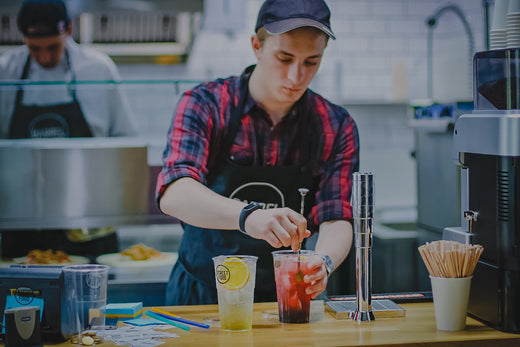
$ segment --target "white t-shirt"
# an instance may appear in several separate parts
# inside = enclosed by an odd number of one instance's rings
[[[132,136],[136,135],[133,117],[125,97],[121,90],[119,85],[102,81],[119,81],[120,77],[113,61],[105,54],[84,46],[80,46],[69,37],[66,42],[66,49],[69,55],[70,67],[64,55],[57,66],[51,69],[44,69],[35,61],[31,61],[27,81],[61,81],[70,82],[74,76],[76,81],[98,81],[101,83],[81,84],[76,86],[76,96],[93,136],[97,137],[118,136]],[[47,105],[72,102],[72,96],[71,87],[66,85],[49,85],[24,86],[22,105]],[[8,51],[0,56],[0,79],[4,82],[20,80],[29,54],[27,47],[23,46]],[[0,138],[8,138],[9,125],[14,109],[16,97],[16,88],[11,86],[0,86]]]

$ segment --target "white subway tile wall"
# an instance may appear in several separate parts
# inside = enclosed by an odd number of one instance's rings
[[[463,12],[471,28],[474,38],[474,51],[482,50],[482,2],[477,0],[440,1],[436,0],[328,0],[332,13],[332,25],[337,37],[337,41],[330,41],[319,72],[318,83],[313,84],[314,89],[338,103],[365,101],[392,101],[394,83],[393,69],[396,62],[403,62],[406,67],[404,78],[408,81],[407,88],[404,92],[408,100],[427,97],[427,30],[426,19],[445,5],[457,5]],[[441,101],[453,101],[453,95],[458,99],[471,99],[471,86],[469,42],[461,20],[453,11],[446,11],[439,18],[433,32],[433,68],[434,98]],[[207,79],[230,73],[238,73],[237,69],[255,61],[250,46],[250,38],[262,0],[247,0],[247,5],[244,15],[248,17],[247,25],[232,32],[202,31],[194,44],[188,67],[191,74]],[[342,84],[336,82],[338,71]],[[452,65],[456,68],[446,69]]]
[[[332,13],[332,26],[338,40],[329,42],[320,70],[311,85],[312,89],[334,102],[345,105],[358,123],[361,143],[361,169],[374,171],[377,177],[376,202],[379,207],[416,207],[415,163],[412,157],[414,133],[408,124],[407,102],[427,97],[427,30],[426,19],[444,6],[456,5],[462,10],[470,26],[474,39],[474,51],[483,51],[483,9],[481,0],[327,0]],[[202,29],[195,40],[186,66],[119,66],[123,79],[155,78],[164,79],[180,79],[184,78],[205,80],[239,74],[246,66],[255,62],[250,45],[250,39],[262,0],[238,0],[247,2],[247,6],[242,6],[246,20],[232,30]],[[433,32],[433,99],[440,102],[472,99],[471,89],[472,79],[468,37],[461,20],[453,11],[446,11],[438,19]],[[136,118],[142,135],[163,143],[179,93],[193,85],[188,83],[177,87],[169,85],[138,90],[128,87]]]

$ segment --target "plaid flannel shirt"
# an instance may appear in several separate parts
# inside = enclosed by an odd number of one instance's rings
[[[244,73],[239,77],[235,76],[201,84],[183,94],[177,106],[167,137],[167,143],[163,155],[163,167],[158,177],[156,195],[157,203],[168,185],[182,177],[190,177],[204,184],[215,163],[224,144],[233,108],[238,104],[240,92],[240,79],[248,78]],[[359,139],[356,124],[344,108],[330,102],[308,89],[301,98],[306,98],[308,108],[303,112],[310,112],[314,120],[312,125],[315,135],[313,139],[314,157],[309,158],[316,164],[312,166],[313,176],[318,177],[319,184],[316,196],[316,205],[312,207],[308,222],[318,225],[323,222],[335,220],[352,220],[352,208],[350,202],[352,183],[352,173],[359,169]],[[244,117],[230,151],[230,158],[237,163],[245,165],[268,166],[291,165],[299,163],[300,155],[299,128],[298,124],[302,115],[297,113],[294,108],[275,126],[267,113],[248,95],[244,108]]]

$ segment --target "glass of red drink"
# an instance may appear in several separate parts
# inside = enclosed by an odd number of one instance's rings
[[[306,250],[302,250],[300,254],[289,250],[273,251],[273,256],[275,279],[276,283],[279,318],[280,322],[287,323],[305,323],[309,322],[309,316],[311,295],[306,294],[306,289],[310,284],[303,281],[303,277],[311,272],[316,263],[316,259],[323,261],[319,255],[312,251]]]

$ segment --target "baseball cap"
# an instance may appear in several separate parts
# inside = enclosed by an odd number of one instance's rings
[[[260,27],[264,27],[269,34],[276,35],[281,34],[300,27],[304,27],[308,26],[318,28],[327,34],[331,39],[336,39],[331,29],[330,22],[330,11],[325,1],[321,0],[266,0],[263,4],[259,12],[255,29],[256,33]]]
[[[24,36],[33,37],[41,37],[57,35],[64,33],[67,31],[70,20],[65,3],[61,0],[26,0],[23,3],[19,11],[17,19],[18,28],[22,32]]]

